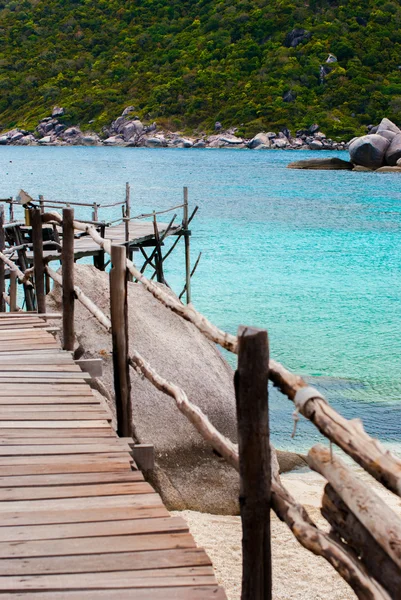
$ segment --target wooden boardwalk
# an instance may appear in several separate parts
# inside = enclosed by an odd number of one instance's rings
[[[153,222],[145,221],[131,221],[129,224],[129,237],[130,241],[129,248],[136,248],[140,246],[155,245],[155,238]],[[98,256],[102,251],[98,244],[97,245],[89,235],[83,235],[75,239],[74,248],[75,259],[78,259],[89,256]],[[105,228],[105,238],[111,240],[113,244],[121,245],[125,243],[125,224],[123,223]],[[57,251],[44,249],[44,258],[59,260],[61,254]],[[168,223],[157,223],[159,238],[165,234],[168,227]],[[168,232],[166,237],[173,235],[177,235],[182,229],[181,225],[171,227]],[[33,263],[33,251],[27,251],[26,255],[29,263]]]
[[[159,496],[135,467],[127,439],[118,438],[113,430],[109,410],[93,394],[87,382],[88,376],[74,362],[70,353],[64,352],[42,319],[32,314],[0,314],[0,598],[68,600],[102,599],[169,600],[222,600],[226,598],[224,590],[217,585],[210,560],[203,549],[197,547],[183,518],[170,516]]]

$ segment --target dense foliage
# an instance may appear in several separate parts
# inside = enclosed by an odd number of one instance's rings
[[[217,119],[225,126],[241,126],[242,132],[249,135],[264,129],[305,127],[317,121],[326,133],[339,137],[364,132],[366,124],[376,122],[385,115],[401,123],[401,9],[400,2],[381,0],[35,0],[0,0],[0,130],[13,126],[32,127],[57,104],[67,108],[66,121],[97,130],[117,116],[125,106],[133,104],[141,118],[181,129],[211,129]],[[303,28],[311,34],[295,47],[289,47],[287,35],[295,28]],[[321,83],[319,74],[321,65],[332,67]],[[325,65],[329,52],[339,58],[337,63]],[[289,91],[292,101],[286,103],[283,98]]]

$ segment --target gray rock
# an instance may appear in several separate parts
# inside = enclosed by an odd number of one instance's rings
[[[288,140],[285,138],[278,138],[274,140],[273,141],[273,147],[278,148],[286,148],[289,144]]]
[[[262,145],[265,146],[270,147],[270,139],[268,135],[268,134],[262,132],[257,134],[254,138],[249,141],[247,145],[249,149],[255,149]]]
[[[399,166],[383,166],[376,170],[376,172],[389,173],[401,173],[401,167]]]
[[[136,138],[132,141],[137,141],[144,132],[144,126],[140,120],[132,120],[124,124],[121,129],[121,132],[125,141],[127,142],[133,138]]]
[[[224,135],[219,138],[221,144],[234,145],[239,144],[243,144],[244,140],[235,136],[231,135]]]
[[[122,113],[122,117],[125,117],[131,114],[135,111],[135,107],[133,106],[127,106]]]
[[[358,138],[349,145],[349,150],[351,162],[357,165],[361,165],[372,169],[376,169],[382,166],[384,161],[386,152],[390,144],[389,140],[377,134],[370,134]]]
[[[16,143],[16,145],[20,146],[35,145],[37,142],[35,138],[32,134],[28,134],[19,139]]]
[[[190,139],[178,137],[173,140],[172,139],[171,145],[174,147],[188,148],[192,148],[194,144],[193,143]]]
[[[294,48],[303,42],[308,40],[311,36],[310,32],[304,29],[300,28],[296,28],[287,34],[284,42],[284,46],[288,47],[292,47]]]
[[[37,143],[42,144],[48,144],[52,142],[52,138],[49,134],[48,136],[45,136],[37,141],[39,142]]]
[[[0,137],[0,145],[6,145],[9,141],[9,139],[7,135],[3,135],[1,136]]]
[[[65,125],[61,124],[57,124],[54,129],[54,131],[56,135],[60,135],[65,129]]]
[[[55,106],[52,111],[52,118],[59,117],[63,116],[65,114],[65,110],[63,107]]]
[[[216,121],[214,127],[215,131],[220,131],[222,128],[222,124],[218,121]]]
[[[296,169],[324,170],[352,170],[354,166],[352,163],[338,158],[328,158],[324,159],[312,159],[304,160],[293,162],[287,165],[287,168]]]
[[[392,122],[388,119],[387,118],[383,118],[378,127],[377,132],[377,133],[381,131],[391,131],[397,134],[401,134],[401,130]]]
[[[124,141],[122,137],[120,136],[111,136],[104,140],[104,145],[109,146],[120,146],[124,144]]]
[[[391,142],[386,152],[385,158],[388,165],[395,166],[397,162],[401,157],[401,133],[395,136]]]
[[[320,128],[318,124],[314,124],[310,126],[308,132],[313,135],[314,134],[318,132]]]
[[[378,130],[376,135],[380,135],[385,138],[391,142],[396,135],[398,135],[394,132],[389,130],[381,130],[383,131]]]
[[[372,172],[372,169],[359,165],[355,165],[353,169],[353,171],[358,172]]]
[[[92,134],[85,134],[80,137],[80,143],[85,146],[96,146],[101,144],[101,141],[98,135],[94,133],[90,133]]]
[[[288,91],[284,93],[282,97],[284,102],[289,103],[294,102],[296,99],[296,94],[290,90],[288,90]]]
[[[276,138],[276,133],[274,132],[267,132],[266,135],[269,139],[269,140],[273,140],[272,139]]]
[[[11,137],[10,142],[13,143],[17,142],[19,140],[24,137],[24,134],[21,132],[17,132]]]
[[[77,127],[73,126],[68,128],[64,131],[63,136],[65,138],[72,138],[77,136],[82,135],[82,133],[79,127]]]
[[[197,141],[199,142],[194,143],[193,148],[204,148],[206,147],[206,143],[205,142],[201,140],[202,141]]]
[[[323,149],[323,144],[320,140],[316,139],[309,143],[309,148],[312,150],[319,150]]]
[[[145,146],[150,148],[165,147],[167,146],[167,142],[163,135],[159,137],[153,137],[147,138],[145,142]]]

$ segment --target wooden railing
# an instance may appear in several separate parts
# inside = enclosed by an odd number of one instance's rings
[[[276,455],[269,441],[268,379],[295,405],[295,419],[300,413],[312,422],[325,437],[338,446],[386,488],[401,497],[401,460],[383,447],[366,433],[360,420],[347,420],[334,410],[320,392],[310,386],[300,377],[289,372],[284,366],[270,358],[267,331],[241,326],[236,336],[220,330],[190,304],[183,305],[178,298],[146,278],[128,257],[124,246],[116,246],[102,236],[93,225],[75,221],[72,208],[64,208],[62,217],[56,213],[37,213],[32,222],[33,227],[41,227],[43,223],[55,223],[63,228],[62,276],[44,264],[38,239],[35,245],[35,286],[37,296],[44,295],[42,282],[45,273],[63,288],[63,343],[65,349],[72,350],[74,338],[74,301],[79,300],[112,336],[115,394],[119,435],[132,436],[132,421],[129,367],[137,369],[159,390],[173,398],[177,407],[219,454],[240,473],[240,508],[243,530],[243,567],[242,600],[270,600],[272,586],[270,536],[270,509],[286,523],[297,539],[306,549],[326,559],[352,588],[361,600],[399,600],[401,596],[401,520],[367,484],[357,478],[352,470],[329,449],[317,444],[308,452],[308,462],[311,468],[321,474],[327,481],[321,510],[331,527],[331,533],[319,529],[307,512],[291,495],[280,480]],[[214,427],[199,407],[192,403],[180,386],[167,380],[154,370],[148,361],[135,350],[129,351],[127,319],[127,272],[163,305],[194,325],[210,340],[238,355],[238,365],[234,380],[238,423],[238,446],[225,437]],[[85,232],[111,257],[110,286],[110,319],[74,284],[73,241],[75,230]],[[0,283],[5,264],[28,285],[32,270],[21,272],[4,253],[0,228]]]

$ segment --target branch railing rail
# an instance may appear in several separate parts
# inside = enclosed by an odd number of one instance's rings
[[[263,408],[267,403],[267,385],[254,383],[262,371],[267,377],[295,404],[296,410],[314,423],[321,433],[342,449],[389,490],[401,496],[401,461],[368,435],[359,420],[347,420],[329,406],[326,399],[299,376],[291,373],[279,363],[269,358],[266,332],[244,328],[235,336],[219,329],[194,308],[192,304],[184,305],[161,287],[146,278],[126,256],[126,248],[114,246],[92,226],[71,219],[71,228],[86,232],[112,259],[113,269],[120,263],[118,280],[124,291],[113,301],[126,303],[112,309],[111,321],[77,286],[73,287],[75,296],[113,336],[114,377],[121,378],[129,365],[144,375],[152,385],[174,399],[176,405],[197,430],[230,465],[240,471],[242,501],[241,510],[244,532],[243,583],[242,600],[271,600],[271,558],[263,537],[251,545],[247,541],[257,522],[265,530],[269,503],[281,520],[285,521],[299,542],[310,551],[325,558],[339,573],[361,599],[376,600],[398,599],[401,586],[401,520],[366,484],[357,480],[349,468],[325,448],[316,446],[309,452],[308,461],[311,468],[321,473],[327,480],[322,511],[333,529],[329,534],[319,529],[302,506],[298,504],[281,483],[272,453],[272,460],[266,458],[265,434],[257,435],[251,452],[246,444],[241,448],[241,436],[246,435],[247,428],[241,427],[257,403],[256,423],[263,423],[267,432]],[[163,305],[194,325],[210,340],[238,355],[238,368],[235,381],[239,429],[240,449],[216,429],[201,410],[188,399],[183,389],[160,376],[136,350],[130,352],[120,364],[115,356],[128,348],[127,327],[121,327],[127,300],[125,274],[127,270]],[[263,498],[253,493],[248,474],[241,466],[241,461],[251,472],[255,461],[265,474],[266,492]],[[120,409],[120,418],[130,419],[128,393],[120,390],[116,402]],[[64,220],[57,212],[40,215],[43,223],[55,222],[63,226]],[[46,273],[61,286],[64,279],[47,265]],[[373,552],[380,553],[381,569],[374,569]],[[352,523],[352,535],[345,538],[344,523]],[[252,366],[264,356],[257,371]],[[257,565],[257,571],[250,573],[251,565]],[[246,398],[251,386],[255,387],[250,397]],[[264,544],[264,554],[256,550]],[[5,255],[0,252],[0,259],[4,262]],[[266,475],[271,466],[271,476]]]

